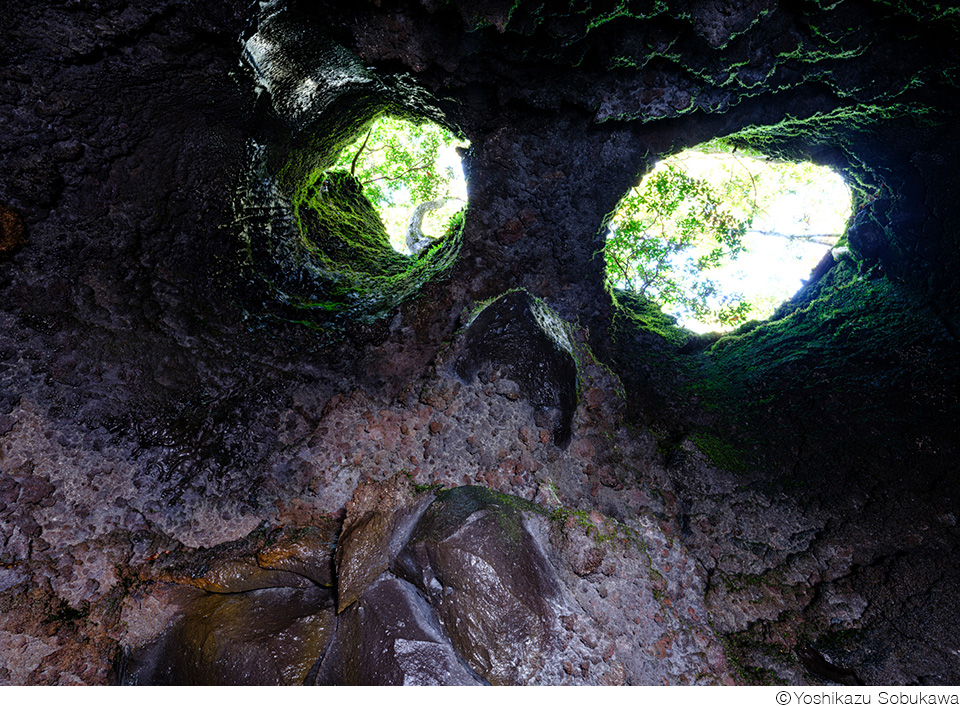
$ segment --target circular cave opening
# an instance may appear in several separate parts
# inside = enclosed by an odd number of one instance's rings
[[[241,186],[236,219],[239,228],[244,307],[250,312],[298,322],[333,333],[352,323],[368,324],[385,316],[455,262],[458,253],[466,198],[461,169],[448,153],[457,140],[435,123],[380,119],[407,126],[380,132],[382,144],[367,156],[375,131],[362,123],[345,142],[347,147],[328,152],[328,158],[316,158],[312,167],[304,170],[298,154],[272,176],[270,149],[255,149],[249,170]]]
[[[429,93],[408,75],[376,71],[326,34],[324,25],[285,7],[265,3],[254,33],[245,40],[242,58],[256,98],[261,124],[249,144],[250,160],[240,175],[235,212],[238,241],[237,293],[240,305],[255,318],[277,318],[322,330],[331,342],[356,325],[370,325],[385,317],[454,265],[460,248],[466,189],[456,149],[465,145],[455,137],[456,128]]]
[[[631,291],[654,302],[678,324],[697,333],[730,331],[748,321],[769,319],[780,305],[792,298],[823,259],[841,256],[853,195],[842,176],[833,169],[810,162],[781,160],[717,139],[660,160],[623,199],[609,219],[605,252],[607,280],[613,288]]]
[[[344,148],[334,167],[319,177],[321,184],[332,174],[348,173],[362,189],[363,196],[375,207],[386,230],[391,247],[398,253],[414,256],[448,233],[466,206],[467,190],[460,154],[469,144],[441,125],[428,121],[416,122],[383,115],[373,122],[355,141]]]

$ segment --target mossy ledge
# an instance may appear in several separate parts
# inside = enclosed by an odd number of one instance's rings
[[[612,330],[617,345],[625,346],[638,336],[662,341],[647,347],[643,361],[631,358],[630,370],[618,365],[618,372],[644,391],[631,411],[644,418],[644,406],[657,406],[655,424],[664,425],[665,450],[688,437],[718,466],[744,477],[781,487],[802,488],[816,463],[845,468],[855,475],[862,466],[854,451],[856,438],[870,438],[877,452],[895,454],[897,449],[917,438],[944,433],[959,411],[948,406],[932,410],[921,402],[950,399],[941,393],[960,384],[956,375],[946,380],[942,371],[956,344],[942,320],[910,288],[874,270],[861,271],[862,264],[843,259],[781,307],[769,321],[748,324],[709,343],[674,325],[655,306],[620,296],[621,310]],[[885,412],[892,403],[912,409],[909,424],[891,422]],[[898,363],[910,359],[909,373]],[[672,420],[685,419],[684,424],[674,426]]]
[[[329,171],[344,148],[383,114],[416,122],[435,120],[451,127],[427,95],[406,76],[379,76],[322,33],[315,22],[285,10],[273,12],[267,10],[245,45],[244,61],[268,101],[261,101],[263,124],[260,136],[248,145],[248,166],[239,183],[235,211],[238,234],[239,285],[236,289],[240,305],[255,318],[272,317],[307,324],[335,340],[349,325],[373,323],[419,291],[422,286],[450,268],[459,252],[463,216],[452,218],[445,235],[413,257],[393,251],[377,208],[363,195],[360,183],[348,172]]]

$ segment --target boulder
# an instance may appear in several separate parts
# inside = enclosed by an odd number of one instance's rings
[[[407,547],[398,557],[394,568],[425,593],[449,633],[452,644],[471,667],[493,684],[524,684],[534,680],[547,655],[557,649],[558,608],[563,604],[560,584],[543,548],[525,526],[521,509],[529,509],[533,504],[477,486],[466,486],[443,492],[421,518]]]
[[[266,589],[234,594],[199,594],[187,602],[179,619],[155,641],[131,653],[121,679],[122,684],[177,685],[302,685],[332,635],[336,622],[331,591],[315,586],[307,589],[284,588]]]
[[[434,611],[425,598],[413,585],[385,572],[368,586],[361,596],[339,615],[335,638],[322,660],[316,681],[320,685],[478,685],[486,682],[465,664],[453,648]]]

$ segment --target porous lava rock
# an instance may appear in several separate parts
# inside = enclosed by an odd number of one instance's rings
[[[309,583],[277,588],[286,571],[265,572],[241,559],[266,552],[289,554],[289,538],[314,533],[318,528],[258,530],[241,541],[197,551],[182,549],[157,556],[158,566],[143,569],[154,580],[124,610],[124,620],[132,626],[119,663],[122,684],[316,684],[320,685],[611,684],[729,680],[720,646],[709,635],[694,566],[681,554],[670,551],[656,529],[624,525],[603,516],[544,506],[479,486],[420,490],[403,473],[382,483],[362,483],[350,504],[335,562],[335,590]],[[669,587],[657,566],[682,579]],[[698,663],[698,677],[691,679],[682,672],[691,663]],[[659,540],[664,551],[655,559],[647,551]],[[300,554],[297,562],[309,565],[310,559]]]
[[[247,624],[207,631],[207,622],[191,622],[192,645],[207,635],[224,649],[190,648],[220,681],[299,681],[309,660],[282,653],[292,670],[264,658],[260,672],[247,659],[278,635],[296,633],[312,617],[303,597],[323,595],[334,576],[335,549],[308,528],[342,533],[356,599],[344,605],[338,655],[368,655],[405,614],[420,616],[384,669],[329,667],[325,680],[423,683],[479,677],[561,683],[959,683],[957,418],[960,412],[957,15],[948,5],[915,0],[621,2],[610,0],[556,6],[538,0],[200,2],[197,0],[59,0],[0,5],[0,683],[113,684],[123,678],[124,648],[151,644],[183,617],[184,597],[202,595],[200,614],[249,616],[268,604],[289,612],[267,635]],[[608,213],[658,158],[716,137],[780,160],[808,159],[838,169],[854,193],[847,257],[829,261],[773,317],[722,336],[698,336],[672,327],[653,303],[609,290],[602,256]],[[374,85],[378,108],[446,123],[471,141],[464,158],[470,205],[434,260],[388,256],[404,276],[381,262],[334,279],[308,277],[295,218],[297,199],[312,197],[303,178],[362,128]],[[539,631],[542,663],[492,642],[497,660],[482,657],[480,629],[459,638],[476,667],[459,662],[426,594],[391,571],[421,508],[409,515],[386,483],[399,475],[420,488],[476,485],[535,504],[540,510],[516,508],[529,535],[522,546],[539,546],[563,607],[528,610],[520,622]],[[526,351],[545,340],[526,325],[515,359],[497,361],[494,350],[465,382],[454,362],[470,359],[471,311],[521,288],[561,319],[570,339],[578,392],[569,407],[568,359],[552,350],[559,371],[546,406],[562,410],[570,439],[542,411],[534,368],[511,377]],[[334,95],[320,115],[289,122],[299,89],[335,64],[354,68],[350,109]],[[244,53],[258,36],[316,73],[261,79]],[[517,528],[514,511],[482,509],[462,534],[510,556],[490,517]],[[359,487],[385,486],[381,500],[356,513],[348,507]],[[263,541],[280,526],[306,533],[272,555]],[[367,602],[385,607],[369,626],[359,617]],[[308,600],[323,616],[335,611],[332,597]],[[236,598],[197,587],[243,587]],[[287,289],[275,287],[270,273],[291,274]],[[516,587],[520,573],[506,572],[503,587]]]
[[[505,294],[485,306],[467,326],[460,356],[454,363],[455,370],[469,384],[479,374],[489,376],[495,373],[517,384],[519,390],[545,419],[537,425],[550,429],[554,443],[563,446],[570,440],[570,427],[577,403],[577,371],[570,338],[564,322],[542,302],[521,290]]]

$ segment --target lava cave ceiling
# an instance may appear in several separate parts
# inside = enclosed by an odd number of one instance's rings
[[[249,2],[182,0],[4,0],[0,52],[0,684],[960,684],[960,341],[960,93],[960,10],[919,0],[300,0]],[[658,159],[716,137],[777,159],[814,161],[841,172],[854,193],[843,258],[826,257],[800,291],[770,318],[719,336],[681,330],[650,301],[608,286],[602,253],[608,214]],[[413,257],[391,250],[376,212],[346,176],[317,185],[316,177],[380,115],[440,123],[464,138],[469,205],[443,238]]]

